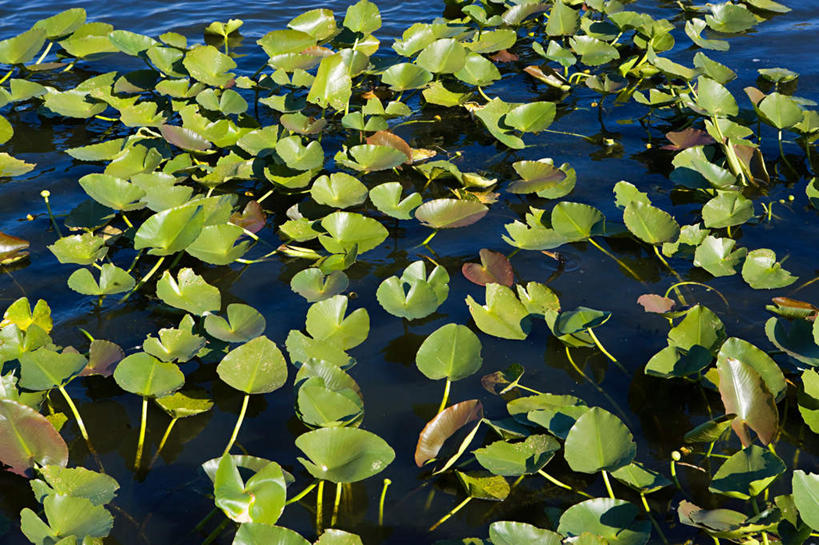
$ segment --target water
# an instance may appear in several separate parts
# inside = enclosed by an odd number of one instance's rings
[[[464,296],[483,301],[483,290],[467,282],[458,272],[463,261],[475,261],[480,247],[509,252],[500,238],[504,224],[522,216],[529,204],[544,204],[509,194],[476,226],[438,234],[432,245],[452,277],[449,300],[431,317],[405,326],[374,304],[376,285],[424,252],[416,246],[429,232],[413,221],[391,231],[391,238],[349,270],[354,306],[365,305],[372,319],[369,341],[351,352],[360,363],[350,372],[362,387],[366,410],[364,426],[389,441],[398,457],[385,474],[352,486],[342,507],[339,527],[362,535],[366,544],[398,545],[433,541],[424,529],[461,500],[456,482],[444,479],[429,487],[428,471],[416,468],[412,460],[417,433],[436,410],[443,385],[426,380],[414,367],[414,354],[424,337],[446,322],[470,323]],[[706,399],[717,413],[721,409],[718,396],[681,383],[648,378],[641,373],[645,362],[663,345],[667,326],[663,318],[645,314],[635,301],[641,293],[665,291],[673,279],[644,248],[627,240],[612,240],[612,249],[647,281],[631,281],[610,259],[583,243],[563,248],[570,265],[561,269],[539,252],[520,252],[513,261],[518,281],[549,281],[566,309],[581,305],[613,311],[614,318],[598,332],[606,346],[629,369],[630,377],[608,366],[602,356],[579,352],[577,357],[627,413],[638,444],[638,459],[667,474],[669,454],[681,445],[683,433],[707,418]],[[126,306],[95,307],[93,301],[67,290],[65,280],[75,267],[59,265],[46,247],[56,239],[38,193],[50,189],[55,214],[65,214],[85,197],[75,180],[98,169],[54,150],[103,140],[108,123],[49,120],[28,111],[10,116],[17,132],[4,151],[38,165],[33,172],[0,187],[0,230],[31,241],[31,258],[0,275],[0,299],[4,305],[25,294],[32,300],[46,298],[54,311],[56,343],[83,343],[78,327],[133,351],[147,335],[178,322],[178,315],[160,307],[152,297],[136,297]],[[71,387],[106,468],[122,484],[114,507],[115,527],[106,544],[199,544],[216,525],[212,520],[199,532],[192,527],[212,509],[210,484],[199,469],[201,462],[220,454],[237,415],[242,396],[218,381],[213,365],[185,364],[187,381],[211,390],[218,405],[212,413],[179,422],[160,459],[140,482],[130,470],[138,431],[139,399],[122,393],[110,379],[91,378]],[[630,180],[683,223],[693,221],[697,206],[679,199],[667,178],[671,155],[646,150],[647,132],[633,120],[642,112],[632,104],[612,106],[607,100],[604,128],[589,103],[595,94],[581,87],[566,102],[579,108],[558,120],[552,128],[589,134],[612,132],[619,145],[608,149],[567,136],[541,134],[535,147],[514,154],[495,146],[490,136],[462,111],[425,110],[419,117],[445,116],[445,123],[407,125],[396,132],[418,147],[435,145],[464,152],[458,164],[465,170],[484,170],[491,177],[512,178],[512,161],[548,157],[575,167],[579,181],[569,199],[595,205],[611,218],[619,218],[610,189],[620,179]],[[235,47],[241,72],[250,74],[264,61],[254,41],[316,3],[310,2],[122,1],[65,0],[58,8],[85,7],[91,20],[107,21],[118,28],[154,35],[173,30],[198,43],[204,27],[213,20],[243,19],[242,42]],[[707,52],[713,59],[727,63],[739,76],[729,87],[743,104],[742,86],[755,84],[757,68],[782,66],[800,72],[798,95],[818,101],[819,3],[791,1],[792,12],[769,21],[746,36],[734,39],[729,53]],[[302,328],[307,304],[288,289],[289,279],[306,264],[285,259],[247,268],[200,267],[199,272],[222,290],[224,303],[247,301],[267,316],[267,336],[282,345],[289,330]],[[519,362],[527,368],[524,384],[554,393],[573,394],[612,410],[611,404],[572,371],[558,342],[549,336],[543,324],[536,324],[525,344],[482,335],[485,373]],[[740,244],[750,248],[769,247],[788,260],[788,269],[807,280],[818,274],[814,250],[816,211],[807,206],[803,181],[771,187],[765,202],[795,195],[793,203],[775,207],[778,221],[742,228]],[[293,413],[294,395],[290,384],[273,394],[253,397],[238,442],[252,454],[276,460],[297,476],[297,490],[311,481],[298,463],[292,439],[305,430]],[[510,519],[548,525],[543,505],[562,509],[577,499],[545,486],[536,476],[526,480],[506,503],[474,503],[440,528],[434,539],[486,535],[488,521]],[[753,292],[737,276],[707,281],[730,299],[729,309],[715,296],[701,290],[686,293],[719,313],[729,333],[770,350],[763,328],[770,292]],[[442,15],[443,5],[417,1],[379,2],[384,23],[381,55],[390,55],[389,45],[408,25]],[[58,9],[52,1],[0,2],[0,36],[12,36]],[[0,516],[16,527],[21,507],[37,507],[24,479],[0,472]],[[508,101],[538,100],[545,87],[505,68],[504,79],[490,89]],[[480,389],[479,375],[454,384],[452,401],[481,398],[488,417],[505,417],[504,402]],[[669,493],[656,494],[652,506],[678,542],[697,534],[675,523],[676,499]],[[280,523],[314,540],[315,528],[309,502],[288,507]],[[158,409],[150,408],[146,452],[153,453],[168,420]],[[94,465],[71,422],[63,433],[70,438],[71,464]],[[383,475],[391,479],[384,527],[377,526],[377,500]],[[115,55],[88,67],[101,72],[129,66],[134,60]],[[674,14],[674,2],[637,2],[656,17]],[[804,444],[799,467],[816,468],[816,437]],[[684,483],[698,499],[706,486],[695,472],[681,471]],[[680,260],[671,261],[686,280],[705,280],[709,276]],[[576,484],[596,494],[604,494],[600,480],[575,476]],[[291,201],[265,203],[276,211],[272,222],[280,223]],[[800,299],[819,302],[819,283],[799,291]],[[0,538],[5,545],[26,542],[14,527]],[[783,440],[779,445],[782,459],[793,459],[794,446]],[[346,1],[321,3],[343,17]],[[776,157],[775,141],[769,137],[764,147],[766,157]],[[268,228],[259,235],[271,244],[278,244],[277,234]],[[557,462],[551,472],[570,480],[565,464]],[[688,59],[691,55],[679,44],[671,59]],[[225,532],[216,543],[231,543],[231,533]],[[775,492],[788,489],[787,483],[776,483]]]

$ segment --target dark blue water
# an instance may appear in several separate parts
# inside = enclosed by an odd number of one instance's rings
[[[401,269],[424,250],[415,247],[429,232],[411,221],[349,271],[355,304],[368,307],[372,324],[369,340],[352,352],[359,362],[352,372],[365,394],[365,427],[386,439],[396,449],[397,459],[384,475],[392,479],[383,529],[377,526],[377,501],[382,476],[353,486],[343,505],[338,527],[361,534],[367,544],[425,543],[446,537],[485,536],[491,520],[516,519],[547,525],[542,506],[564,507],[577,500],[528,479],[506,503],[492,505],[475,502],[431,536],[424,530],[462,498],[454,481],[438,481],[433,487],[412,461],[417,433],[436,410],[442,384],[429,382],[414,367],[414,354],[425,335],[447,322],[470,323],[464,297],[468,294],[483,302],[483,290],[465,281],[458,271],[462,262],[476,259],[480,247],[509,252],[500,237],[504,224],[520,217],[529,203],[515,195],[492,207],[488,217],[470,228],[439,233],[432,245],[452,277],[450,297],[434,316],[406,327],[373,303],[379,280]],[[664,343],[667,324],[662,318],[645,314],[635,301],[642,292],[663,292],[674,280],[641,245],[614,241],[611,248],[648,282],[633,282],[608,258],[584,244],[563,248],[571,265],[561,272],[539,252],[520,252],[513,261],[518,281],[549,281],[566,309],[581,305],[613,311],[614,318],[598,332],[605,345],[630,370],[630,376],[610,371],[600,355],[583,354],[587,369],[628,413],[638,444],[638,459],[666,473],[670,452],[680,446],[683,433],[706,418],[706,404],[698,388],[644,377],[641,367]],[[34,172],[0,186],[0,230],[31,241],[31,259],[0,274],[0,305],[22,296],[47,299],[53,309],[57,343],[81,343],[80,327],[132,350],[145,336],[178,321],[178,316],[159,307],[151,297],[134,298],[127,306],[95,308],[94,301],[70,292],[64,282],[75,267],[60,265],[45,247],[56,239],[39,193],[49,188],[55,215],[65,214],[86,197],[75,180],[98,167],[77,163],[59,150],[105,139],[106,122],[49,121],[29,111],[13,117],[16,134],[4,151],[38,165]],[[115,526],[108,544],[200,543],[215,524],[196,532],[193,526],[213,508],[209,483],[198,467],[203,461],[219,455],[234,423],[242,397],[217,381],[213,367],[190,365],[188,380],[209,385],[218,404],[212,414],[180,422],[156,465],[140,482],[130,470],[139,422],[139,399],[122,393],[110,380],[91,378],[71,387],[107,469],[122,485],[114,506]],[[463,111],[445,114],[447,123],[408,125],[397,133],[420,146],[433,140],[449,150],[462,150],[461,168],[510,179],[513,160],[553,157],[556,163],[568,162],[577,170],[578,184],[568,199],[595,205],[611,218],[619,218],[610,188],[622,178],[651,193],[652,200],[683,223],[695,222],[698,205],[677,201],[667,178],[670,156],[646,151],[647,133],[635,120],[644,111],[634,105],[605,105],[604,128],[590,104],[598,95],[579,87],[567,101],[578,108],[557,120],[552,128],[592,135],[606,131],[619,145],[606,148],[567,136],[544,134],[531,141],[537,146],[512,154],[500,148]],[[0,2],[0,37],[10,37],[58,10],[80,6],[95,20],[154,36],[173,30],[198,43],[205,26],[213,20],[243,19],[242,42],[234,47],[240,71],[251,75],[264,60],[255,40],[303,11],[320,5],[312,2],[193,1],[187,2],[59,1]],[[746,107],[741,88],[756,83],[758,68],[785,67],[800,73],[798,95],[818,101],[819,3],[788,1],[793,11],[765,23],[747,35],[732,39],[730,53],[708,52],[709,56],[730,66],[739,76],[729,87]],[[288,289],[289,279],[306,263],[287,260],[244,268],[204,268],[205,279],[221,288],[224,302],[244,301],[265,312],[268,336],[282,346],[289,330],[302,328],[307,304]],[[795,196],[793,203],[776,207],[777,221],[742,228],[740,244],[750,248],[771,247],[804,282],[819,274],[815,246],[816,211],[808,207],[802,180],[772,187],[762,203]],[[611,410],[611,405],[571,371],[561,347],[539,324],[524,344],[482,335],[486,373],[520,362],[527,370],[525,385],[555,393],[571,393]],[[294,396],[290,385],[270,395],[253,397],[238,443],[250,453],[278,461],[297,476],[296,491],[311,481],[296,460],[293,438],[305,430],[293,413]],[[770,292],[753,292],[736,276],[708,281],[730,299],[730,309],[709,293],[697,291],[686,294],[718,312],[730,334],[771,350],[762,328]],[[375,34],[382,40],[381,54],[389,56],[391,41],[413,23],[442,16],[443,4],[417,0],[379,3],[384,27]],[[0,542],[24,543],[16,528],[21,507],[35,505],[25,480],[0,473],[0,516],[12,527]],[[546,90],[526,76],[509,70],[490,91],[508,101],[537,100]],[[504,417],[504,403],[480,389],[479,375],[454,385],[452,401],[480,397],[490,417]],[[289,506],[279,523],[315,539],[312,500]],[[659,493],[654,507],[679,541],[695,534],[675,524],[676,497]],[[148,452],[156,447],[168,419],[153,407],[149,415]],[[71,441],[71,465],[92,464],[71,422],[64,433]],[[112,56],[84,67],[99,72],[130,66],[131,58]],[[656,17],[675,15],[674,2],[637,2]],[[683,259],[671,262],[686,279],[708,279]],[[816,439],[803,446],[800,467],[815,467]],[[672,59],[690,64],[687,38],[679,37]],[[819,283],[799,291],[800,298],[819,303]],[[590,477],[576,483],[602,495],[602,483]],[[321,2],[342,18],[346,1]],[[782,458],[791,460],[795,448],[784,440],[779,447]],[[259,234],[272,245],[279,242],[271,227]],[[687,486],[703,488],[694,474],[683,474]],[[774,140],[767,138],[766,156],[776,156]],[[719,396],[709,395],[710,406],[720,411]],[[226,531],[216,543],[230,543],[232,536]],[[794,144],[786,144],[787,153],[800,153]],[[285,203],[275,204],[281,221]],[[569,475],[558,466],[554,474]]]

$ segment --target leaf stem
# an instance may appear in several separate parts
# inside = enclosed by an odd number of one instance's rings
[[[178,420],[178,418],[174,416],[169,423],[161,439],[157,449],[149,464],[148,469],[152,467],[158,458],[168,439],[173,428]]]
[[[37,65],[41,63],[45,58],[50,51],[53,46],[54,41],[49,41],[48,45],[41,55],[35,63],[35,65]]]
[[[44,200],[50,220],[58,236],[62,238],[62,234],[57,223],[50,204],[49,198],[51,194],[49,190],[43,190],[40,194]]]
[[[608,359],[617,365],[619,369],[627,375],[629,375],[628,371],[625,368],[618,360],[607,351],[597,337],[592,328],[588,328],[587,331],[598,348]]]
[[[469,496],[461,502],[435,523],[434,525],[430,527],[428,531],[432,532],[444,522],[450,518],[468,504],[473,498],[472,496]]]
[[[577,494],[587,498],[593,498],[592,496],[571,486],[560,481],[552,476],[541,469],[542,470],[538,470],[538,474],[539,474],[548,480],[548,481],[557,486],[564,489],[569,490]]]
[[[236,440],[240,428],[244,419],[249,402],[250,394],[245,393],[239,415],[228,443],[223,453],[223,456],[229,452]]]
[[[641,501],[645,511],[649,519],[654,527],[657,531],[665,545],[670,544],[664,533],[662,528],[651,513],[646,497],[644,492],[640,492]]]
[[[671,291],[676,289],[677,287],[687,285],[694,285],[705,288],[716,293],[720,298],[727,308],[730,308],[729,302],[721,292],[715,288],[706,284],[694,281],[684,281],[680,282],[677,282],[667,289],[664,295],[667,298]]]
[[[298,494],[285,502],[285,505],[289,505],[289,504],[297,502],[305,496],[317,486],[318,482],[314,481]]]
[[[418,246],[425,246],[434,238],[438,231],[436,228],[435,230],[433,230],[431,234],[424,239]]]
[[[77,408],[73,401],[63,386],[59,386],[58,389],[63,396],[71,411],[76,421],[81,434],[85,440],[90,452],[95,457],[102,470],[102,465],[94,448],[91,442],[87,431],[83,421]]]
[[[384,512],[384,508],[385,500],[388,488],[392,482],[390,479],[386,478],[384,480],[379,502],[379,513],[378,522],[379,526],[383,526]]]
[[[608,472],[606,470],[602,470],[601,473],[603,477],[604,483],[610,498],[612,499],[616,499],[612,489],[610,481],[608,476]]]
[[[316,522],[317,534],[321,535],[323,527],[323,515],[322,511],[323,501],[324,486],[325,480],[319,480],[317,493],[316,504]]]
[[[444,392],[442,400],[440,405],[436,414],[439,414],[446,408],[450,392],[451,386],[451,381],[448,377],[446,380]]]
[[[0,80],[0,84],[1,84],[7,80],[13,73],[15,69],[13,66]]]
[[[620,266],[624,269],[635,279],[642,282],[642,280],[639,275],[635,272],[627,265],[603,247],[592,238],[590,236],[587,240],[596,248],[612,259]]]
[[[134,464],[134,470],[138,471],[140,467],[144,444],[147,422],[147,417],[148,397],[142,397],[141,419],[139,435]]]
[[[580,376],[590,384],[602,395],[609,401],[615,409],[622,417],[626,424],[630,427],[630,420],[620,406],[616,402],[600,385],[593,381],[591,379],[588,375],[583,372],[575,362],[567,345],[563,345],[566,353],[567,358],[574,369]]]
[[[160,267],[164,261],[166,256],[161,256],[149,272],[143,277],[140,280],[135,286],[120,299],[120,303],[124,302],[135,292],[151,278],[157,271]]]
[[[342,491],[342,483],[338,482],[336,485],[336,489],[332,516],[330,526],[333,527],[336,525],[339,507],[341,501]]]

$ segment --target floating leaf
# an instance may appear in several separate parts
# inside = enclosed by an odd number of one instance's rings
[[[323,235],[319,237],[319,241],[326,250],[335,253],[341,253],[349,251],[355,247],[358,254],[362,254],[380,245],[387,237],[389,233],[381,223],[373,219],[359,214],[341,211],[337,211],[323,218],[321,222],[322,227],[326,230],[329,236]]]
[[[672,216],[664,211],[649,204],[637,201],[633,201],[626,206],[623,216],[626,226],[632,234],[644,242],[654,245],[672,241],[677,238],[680,230],[679,226]]]
[[[116,382],[123,390],[145,397],[164,397],[178,390],[184,385],[185,377],[176,364],[163,362],[144,352],[138,352],[127,357],[119,363],[113,375]]]
[[[166,271],[157,283],[156,294],[162,301],[169,305],[186,311],[196,315],[202,315],[206,312],[219,310],[221,306],[221,297],[219,289],[209,284],[200,276],[195,274],[191,268],[182,268],[175,280],[170,272]]]
[[[417,466],[421,467],[429,461],[435,458],[446,440],[463,427],[472,422],[481,420],[483,416],[483,406],[479,400],[468,400],[450,406],[439,413],[427,423],[419,435],[414,458]]]
[[[486,305],[480,306],[471,296],[467,296],[466,301],[470,312],[477,326],[484,332],[500,338],[523,340],[528,336],[528,323],[524,329],[523,320],[530,314],[524,306],[515,296],[510,288],[494,283],[486,284]]]
[[[489,283],[495,283],[511,287],[514,283],[514,275],[511,264],[507,258],[503,254],[483,248],[479,253],[481,261],[480,265],[476,263],[464,263],[462,267],[462,274],[469,280],[477,285],[484,286]]]
[[[283,355],[275,343],[264,336],[259,336],[230,351],[218,365],[217,370],[220,379],[232,387],[247,394],[260,394],[269,393],[278,389],[285,384],[287,376],[287,365]]]
[[[382,439],[373,433],[357,428],[343,428],[336,427],[318,429],[298,436],[295,441],[296,445],[309,459],[299,458],[299,461],[315,478],[337,483],[353,483],[370,477],[380,472],[394,460],[395,454],[392,448]]]
[[[374,187],[368,191],[370,199],[379,211],[393,218],[405,220],[412,218],[412,211],[422,203],[422,198],[420,194],[414,192],[401,199],[402,189],[400,182],[387,182]]]
[[[252,307],[244,304],[234,303],[227,306],[227,319],[213,314],[206,315],[204,326],[208,334],[222,341],[234,343],[247,341],[262,334],[267,326],[262,314]]]
[[[794,501],[799,511],[800,516],[813,530],[819,530],[819,474],[807,473],[802,470],[797,470],[793,472],[792,484]]]
[[[715,277],[728,276],[736,274],[736,268],[740,262],[744,260],[748,252],[747,248],[739,248],[735,250],[736,241],[729,238],[719,238],[708,235],[696,249],[694,259],[694,265],[703,268]]]
[[[636,452],[636,446],[631,433],[621,420],[614,415],[602,409],[594,407],[579,417],[570,430],[566,439],[564,448],[566,460],[574,471],[586,473],[596,473],[600,471],[614,471],[632,462]]]
[[[778,428],[778,411],[773,397],[761,377],[753,367],[734,358],[728,358],[717,363],[717,368],[719,372],[719,389],[725,408],[726,414],[734,414],[736,416],[731,425],[745,447],[751,444],[751,438],[747,428],[754,430],[763,444],[768,444],[773,438]]]
[[[144,342],[142,347],[145,352],[163,361],[170,362],[170,361],[183,362],[190,360],[205,346],[206,338],[193,334],[194,319],[187,313],[181,320],[177,328],[163,328],[158,331],[158,338],[149,335]]]
[[[307,99],[308,102],[316,104],[322,108],[331,107],[339,111],[344,111],[351,96],[352,81],[350,75],[350,70],[343,57],[339,52],[321,60],[318,71],[310,89]]]
[[[455,199],[444,198],[428,201],[417,208],[415,214],[417,219],[427,226],[436,229],[465,227],[477,222],[485,216],[488,211],[488,207],[477,201],[470,201]]]
[[[673,299],[655,294],[647,293],[638,297],[637,302],[639,304],[644,308],[645,312],[663,314],[670,311],[675,306],[675,302]]]
[[[12,472],[25,476],[27,470],[38,465],[51,465],[66,466],[68,459],[68,449],[63,439],[46,418],[33,409],[12,400],[0,399],[0,462],[11,467]]]
[[[754,445],[750,445],[726,459],[713,476],[709,487],[709,491],[731,497],[747,500],[760,494],[781,474],[785,472],[786,467],[780,458],[766,449]]]
[[[236,63],[228,56],[222,53],[214,47],[209,45],[199,45],[189,50],[182,61],[184,66],[192,77],[208,85],[216,87],[224,87],[233,79],[234,75],[228,71],[236,68]]]
[[[496,441],[485,447],[475,450],[474,454],[480,465],[495,475],[510,476],[517,476],[535,473],[548,463],[560,448],[559,442],[550,435],[530,435],[522,442],[512,443],[505,441]]]
[[[364,202],[368,195],[368,188],[356,178],[340,171],[327,176],[322,176],[315,180],[310,191],[312,199],[320,204],[337,208],[346,208],[358,205]]]
[[[69,277],[67,282],[70,289],[82,294],[100,296],[120,293],[129,291],[135,286],[135,279],[126,271],[110,263],[106,263],[101,266],[99,281],[94,278],[92,272],[88,269],[84,268],[74,271]]]
[[[43,45],[47,36],[47,31],[43,28],[38,28],[36,24],[33,28],[15,37],[0,41],[0,63],[11,65],[22,64],[29,62],[39,52]]]
[[[753,289],[775,289],[785,287],[794,283],[799,278],[792,275],[781,266],[781,262],[776,262],[776,255],[773,250],[767,249],[757,249],[748,253],[742,268],[742,277]]]
[[[636,505],[620,499],[602,498],[594,498],[575,504],[565,511],[560,518],[558,532],[564,535],[577,536],[587,533],[603,538],[609,545],[643,545],[648,542],[651,531],[650,521],[644,520],[636,520],[639,511]]]

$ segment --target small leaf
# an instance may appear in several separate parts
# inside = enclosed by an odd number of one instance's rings
[[[462,267],[462,274],[469,280],[477,285],[484,286],[489,283],[495,283],[511,287],[514,283],[514,275],[511,264],[507,258],[503,254],[489,250],[484,248],[480,250],[481,264],[471,263],[464,263]]]

